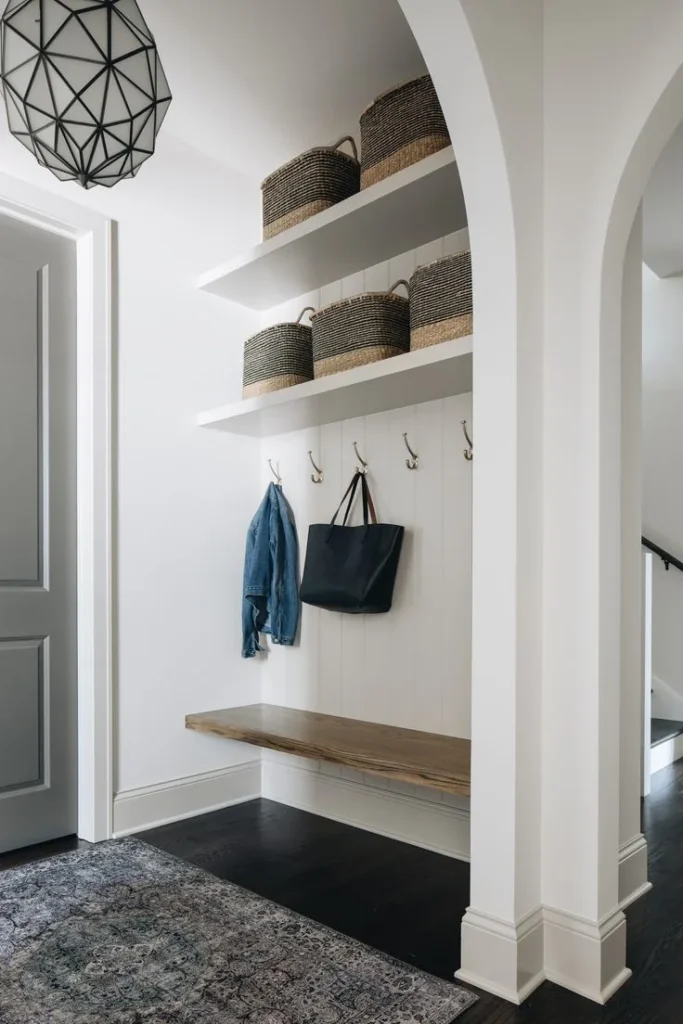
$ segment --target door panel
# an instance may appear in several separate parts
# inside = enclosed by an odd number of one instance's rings
[[[44,688],[42,648],[43,640],[25,640],[21,641],[0,641],[0,706],[11,707],[13,713],[0,719],[0,793],[42,784],[42,765],[45,742],[42,711]]]
[[[4,324],[2,334],[2,351],[3,369],[8,366],[11,371],[0,374],[0,476],[3,497],[0,521],[0,581],[11,584],[38,583],[39,579],[40,424],[43,399],[40,377],[41,321],[39,314],[39,289],[42,272],[26,280],[20,292],[16,293],[12,274],[4,274],[0,282],[0,308],[4,320],[9,309],[9,321]]]
[[[0,852],[73,833],[77,827],[77,637],[75,469],[76,449],[76,244],[8,218],[0,217]]]

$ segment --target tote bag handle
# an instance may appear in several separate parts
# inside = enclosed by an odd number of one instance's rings
[[[358,486],[360,479],[363,498],[363,517],[364,525],[377,524],[376,511],[365,473],[356,472],[333,517],[330,525],[334,526],[340,511],[345,501],[348,501],[343,520],[342,525],[346,526],[351,514]]]

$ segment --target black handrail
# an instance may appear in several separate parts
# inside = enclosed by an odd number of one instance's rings
[[[683,572],[683,562],[653,542],[642,536],[641,540],[643,546],[661,558],[664,563],[667,572],[671,565]]]

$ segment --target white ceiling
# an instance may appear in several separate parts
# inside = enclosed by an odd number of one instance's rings
[[[656,166],[645,193],[643,205],[643,235],[644,259],[648,266],[661,278],[683,273],[683,126],[681,126],[669,142]]]
[[[334,142],[338,136],[353,131],[357,139],[359,113],[382,91],[425,70],[421,54],[396,0],[178,0],[138,0],[157,42],[174,98],[163,130],[211,157],[259,181],[279,165],[310,146]]]

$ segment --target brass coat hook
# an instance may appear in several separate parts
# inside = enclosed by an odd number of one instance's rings
[[[363,459],[358,450],[357,442],[353,441],[353,446],[357,457],[361,465],[357,469],[361,474],[366,475],[368,471],[368,463]]]
[[[403,440],[411,458],[406,459],[406,465],[409,470],[415,470],[419,468],[420,462],[419,455],[413,450],[408,441],[408,437],[407,432],[403,432]]]
[[[267,461],[272,474],[275,479],[277,485],[280,486],[282,485],[282,479],[277,469],[274,468],[270,457]]]
[[[311,479],[314,484],[321,484],[324,480],[324,474],[322,469],[317,466],[313,458],[311,449],[310,451],[309,449],[308,454],[311,463],[315,471],[311,476]]]
[[[463,452],[464,458],[468,461],[472,461],[474,457],[473,447],[473,443],[468,432],[467,425],[467,420],[462,420],[461,424],[468,448],[464,449]]]

